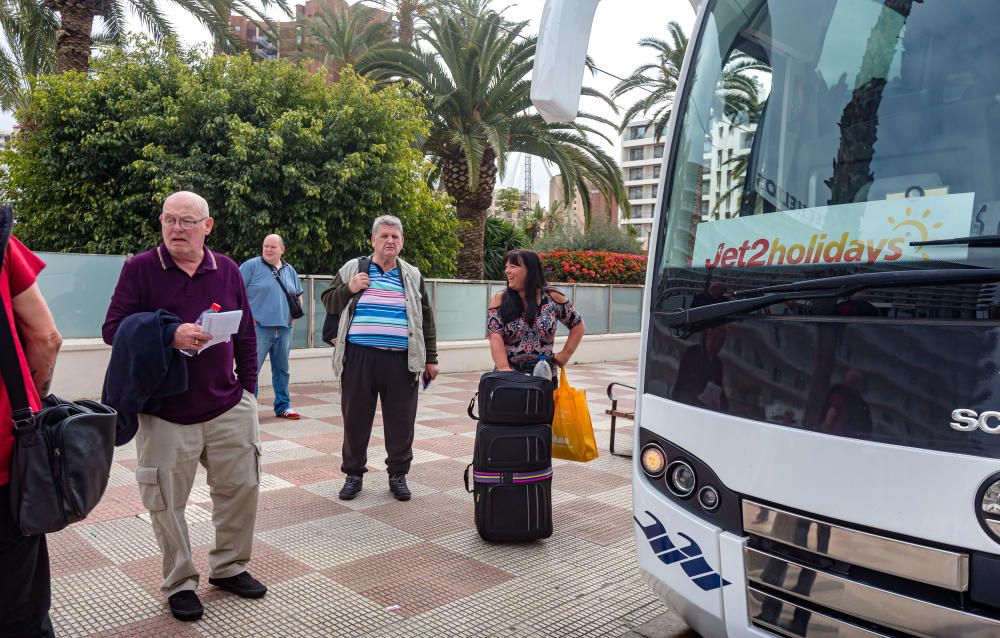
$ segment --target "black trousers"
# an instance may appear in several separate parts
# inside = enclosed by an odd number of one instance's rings
[[[49,637],[54,635],[48,613],[50,605],[50,579],[49,560],[45,535],[23,536],[14,521],[11,512],[9,485],[0,486],[0,638],[30,638]]]
[[[344,426],[341,471],[348,475],[359,476],[366,472],[367,453],[377,402],[381,402],[387,456],[386,463],[389,475],[406,474],[410,469],[418,395],[418,375],[408,370],[407,352],[385,350],[348,344],[345,352],[344,369],[341,380],[341,404]]]

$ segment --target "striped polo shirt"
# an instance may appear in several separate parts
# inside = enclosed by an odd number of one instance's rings
[[[370,286],[363,292],[358,300],[353,318],[348,332],[347,341],[353,344],[363,346],[404,350],[408,349],[408,328],[405,297],[399,265],[385,273],[373,260],[369,266]]]

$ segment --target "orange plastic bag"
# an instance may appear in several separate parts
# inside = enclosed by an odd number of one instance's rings
[[[568,383],[564,367],[560,373],[560,383],[554,394],[555,407],[552,428],[552,456],[561,459],[585,462],[597,458],[598,454],[590,413],[586,401],[586,391],[574,388]]]

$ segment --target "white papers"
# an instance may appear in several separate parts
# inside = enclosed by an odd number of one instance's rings
[[[241,310],[237,310],[218,313],[208,313],[203,315],[201,329],[204,332],[212,335],[212,338],[208,341],[199,349],[199,353],[210,347],[219,343],[229,342],[231,335],[235,334],[239,329],[243,314]]]

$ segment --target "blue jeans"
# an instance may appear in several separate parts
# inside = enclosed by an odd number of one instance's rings
[[[257,344],[257,359],[259,376],[265,358],[270,355],[273,388],[275,393],[274,410],[276,415],[280,415],[291,407],[289,391],[289,355],[291,343],[292,327],[276,327],[255,325]]]

